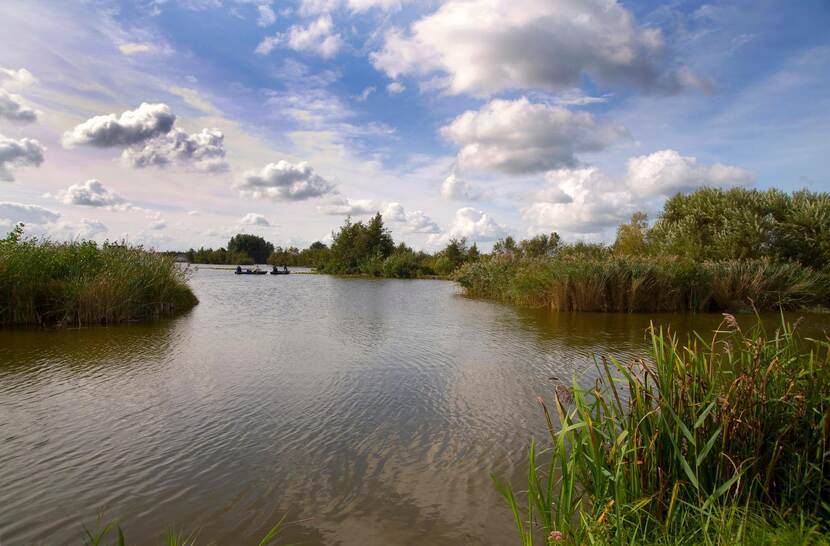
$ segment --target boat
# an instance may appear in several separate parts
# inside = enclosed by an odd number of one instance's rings
[[[285,267],[281,270],[275,267],[274,268],[270,273],[272,275],[286,275],[290,274],[290,271]]]
[[[268,272],[258,269],[243,269],[240,267],[236,267],[238,268],[233,272],[238,275],[264,275]]]

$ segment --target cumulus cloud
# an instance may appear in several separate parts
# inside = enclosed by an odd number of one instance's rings
[[[383,47],[370,56],[374,66],[393,78],[407,73],[433,78],[433,84],[452,94],[469,94],[485,96],[509,89],[542,89],[554,91],[577,86],[585,75],[602,84],[621,84],[647,91],[673,92],[701,83],[686,69],[673,67],[660,30],[639,26],[631,13],[615,0],[524,0],[519,8],[512,0],[448,0],[433,13],[415,21],[407,31],[396,28],[386,34]]]
[[[30,86],[38,82],[37,80],[31,72],[24,68],[14,69],[4,68],[0,67],[0,85],[8,89],[17,89]]]
[[[600,151],[628,137],[628,132],[624,127],[607,122],[600,121],[588,112],[574,112],[562,107],[531,102],[525,97],[515,100],[493,100],[476,111],[467,111],[456,118],[448,125],[441,128],[442,135],[460,146],[458,161],[461,167],[494,170],[509,174],[520,174],[543,171],[563,167],[575,167],[578,163],[576,153]]]
[[[91,179],[81,184],[73,184],[66,189],[58,192],[54,195],[46,194],[47,197],[52,197],[67,205],[76,205],[94,207],[124,208],[128,205],[122,197],[106,188],[101,182],[95,179]]]
[[[0,119],[6,119],[13,122],[24,123],[34,122],[37,118],[37,112],[25,105],[23,99],[19,96],[0,89]]]
[[[371,200],[350,199],[342,196],[336,196],[327,203],[317,207],[318,211],[326,215],[349,216],[360,216],[370,214],[374,214],[380,207]]]
[[[161,219],[154,221],[149,224],[149,229],[152,230],[158,231],[166,229],[167,225],[166,221],[164,219]]]
[[[240,219],[239,223],[240,225],[261,226],[271,226],[270,222],[261,214],[253,213],[248,213]]]
[[[634,157],[628,160],[626,177],[629,187],[635,192],[641,195],[658,195],[669,196],[679,192],[687,192],[703,186],[726,187],[745,186],[754,182],[754,176],[750,172],[738,167],[717,163],[710,165],[699,164],[696,158],[681,155],[675,150],[662,150],[649,155]]]
[[[751,184],[755,177],[743,168],[717,163],[709,165],[699,163],[696,158],[681,155],[673,150],[663,150],[651,154],[632,158],[628,161],[627,172],[621,177],[611,177],[594,168],[560,169],[546,173],[547,187],[534,196],[534,202],[523,210],[523,217],[539,231],[557,230],[568,233],[583,234],[600,234],[605,230],[611,231],[620,223],[639,210],[652,214],[658,210],[666,198],[679,192],[689,192],[704,186],[726,188]]]
[[[152,167],[164,167],[176,162],[202,172],[224,172],[228,170],[228,165],[225,159],[224,134],[217,129],[204,129],[198,133],[189,134],[179,129],[175,128],[166,134],[144,142],[142,146],[129,148],[122,153],[122,157],[127,164],[137,168]]]
[[[0,201],[0,222],[2,222],[7,226],[14,225],[21,222],[25,224],[45,224],[55,222],[61,217],[60,213],[35,205],[4,201]]]
[[[398,82],[391,82],[386,88],[388,93],[393,94],[398,94],[403,92],[406,88],[402,83]]]
[[[265,38],[256,48],[257,54],[266,55],[280,45],[296,51],[313,53],[327,59],[336,56],[345,44],[340,34],[334,32],[334,25],[332,19],[329,15],[323,15],[305,26],[301,25],[294,25],[285,33],[279,33],[273,36]]]
[[[398,202],[393,202],[388,204],[381,213],[385,221],[399,225],[405,233],[439,234],[441,230],[439,226],[427,215],[421,210],[417,210],[409,212]]]
[[[76,145],[88,145],[103,148],[129,146],[142,143],[146,141],[168,133],[173,127],[176,117],[165,104],[156,104],[142,103],[136,110],[128,110],[119,115],[112,114],[96,116],[76,126],[64,134],[63,139],[64,145],[68,147]]]
[[[26,138],[17,140],[0,135],[0,181],[14,181],[14,177],[11,171],[12,168],[31,166],[38,166],[43,163],[45,148],[39,144],[37,140]]]
[[[431,235],[426,243],[433,246],[446,244],[451,238],[464,238],[472,242],[483,242],[494,241],[509,235],[509,229],[495,221],[491,216],[484,212],[470,207],[465,207],[457,210],[452,225],[445,233]]]
[[[445,179],[441,187],[441,197],[446,200],[467,201],[476,201],[482,198],[483,192],[466,181],[453,174],[449,174]]]
[[[257,5],[258,15],[257,25],[261,27],[267,27],[275,23],[277,18],[275,13],[273,9],[270,5],[266,4],[262,4],[258,6]]]
[[[97,235],[105,233],[109,231],[108,227],[101,222],[93,219],[82,218],[77,229],[79,236],[86,239],[95,237]]]
[[[334,193],[334,187],[328,180],[317,174],[307,162],[293,163],[282,160],[277,163],[269,163],[260,170],[250,170],[245,172],[242,177],[234,186],[243,194],[256,199],[269,199],[279,201],[299,201]]]

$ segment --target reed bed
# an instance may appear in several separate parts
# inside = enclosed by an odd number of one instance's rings
[[[786,323],[769,336],[760,324],[745,333],[730,314],[710,340],[694,334],[682,346],[675,335],[651,328],[651,357],[625,365],[611,358],[597,361],[599,378],[591,388],[557,386],[553,399],[553,411],[539,398],[547,421],[550,449],[540,456],[534,443],[529,448],[527,491],[519,495],[507,484],[493,478],[513,511],[521,545],[544,544],[829,544],[830,540],[830,340],[803,339]]]
[[[187,273],[171,258],[139,247],[106,243],[100,246],[91,241],[59,243],[43,239],[23,238],[19,229],[0,241],[0,326],[55,326],[103,324],[148,320],[172,316],[191,308],[199,302],[187,284]]]
[[[453,275],[468,295],[499,300],[525,306],[546,307],[556,311],[661,312],[710,311],[745,309],[798,309],[817,306],[827,306],[830,301],[830,276],[793,262],[775,262],[768,259],[701,262],[675,257],[653,257],[565,255],[547,258],[517,258],[513,256],[498,255],[464,265]]]

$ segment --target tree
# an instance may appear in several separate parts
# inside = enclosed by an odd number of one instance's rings
[[[231,238],[228,244],[228,252],[233,253],[244,253],[251,257],[255,263],[265,263],[274,250],[273,244],[267,242],[261,237],[250,234],[237,234]]]
[[[493,249],[493,253],[501,255],[514,255],[518,253],[518,247],[515,240],[512,236],[508,236],[504,238],[499,240],[494,243]]]
[[[618,227],[616,240],[613,247],[616,254],[625,255],[640,255],[645,254],[647,249],[646,240],[648,230],[647,215],[642,212],[634,212],[629,223],[619,225]]]
[[[526,240],[522,240],[519,244],[519,250],[523,256],[533,258],[546,257],[553,256],[559,248],[561,242],[561,238],[558,233],[553,232],[549,235],[541,234]]]

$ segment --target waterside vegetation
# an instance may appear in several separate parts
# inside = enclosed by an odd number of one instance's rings
[[[606,357],[597,362],[598,380],[590,387],[557,385],[551,404],[540,398],[549,431],[545,443],[529,445],[526,491],[517,492],[494,476],[495,483],[514,513],[520,544],[678,545],[683,544],[727,545],[740,544],[830,544],[830,340],[802,339],[788,323],[770,335],[759,325],[745,332],[733,316],[729,316],[709,340],[693,333],[683,345],[673,334],[652,327],[650,357],[627,364]]]
[[[634,312],[746,310],[752,305],[760,309],[797,309],[830,306],[830,194],[801,191],[790,195],[777,191],[703,189],[687,195],[680,194],[669,200],[651,228],[644,213],[634,213],[630,223],[619,225],[614,245],[578,243],[563,244],[556,233],[518,242],[509,237],[495,244],[493,253],[463,266],[453,275],[469,295],[500,300],[516,304],[565,311],[627,311]]]
[[[108,243],[99,245],[91,241],[58,243],[43,239],[23,237],[23,226],[19,225],[0,242],[0,326],[74,326],[141,321],[173,316],[190,309],[199,302],[187,284],[187,272],[170,257],[140,247]]]

